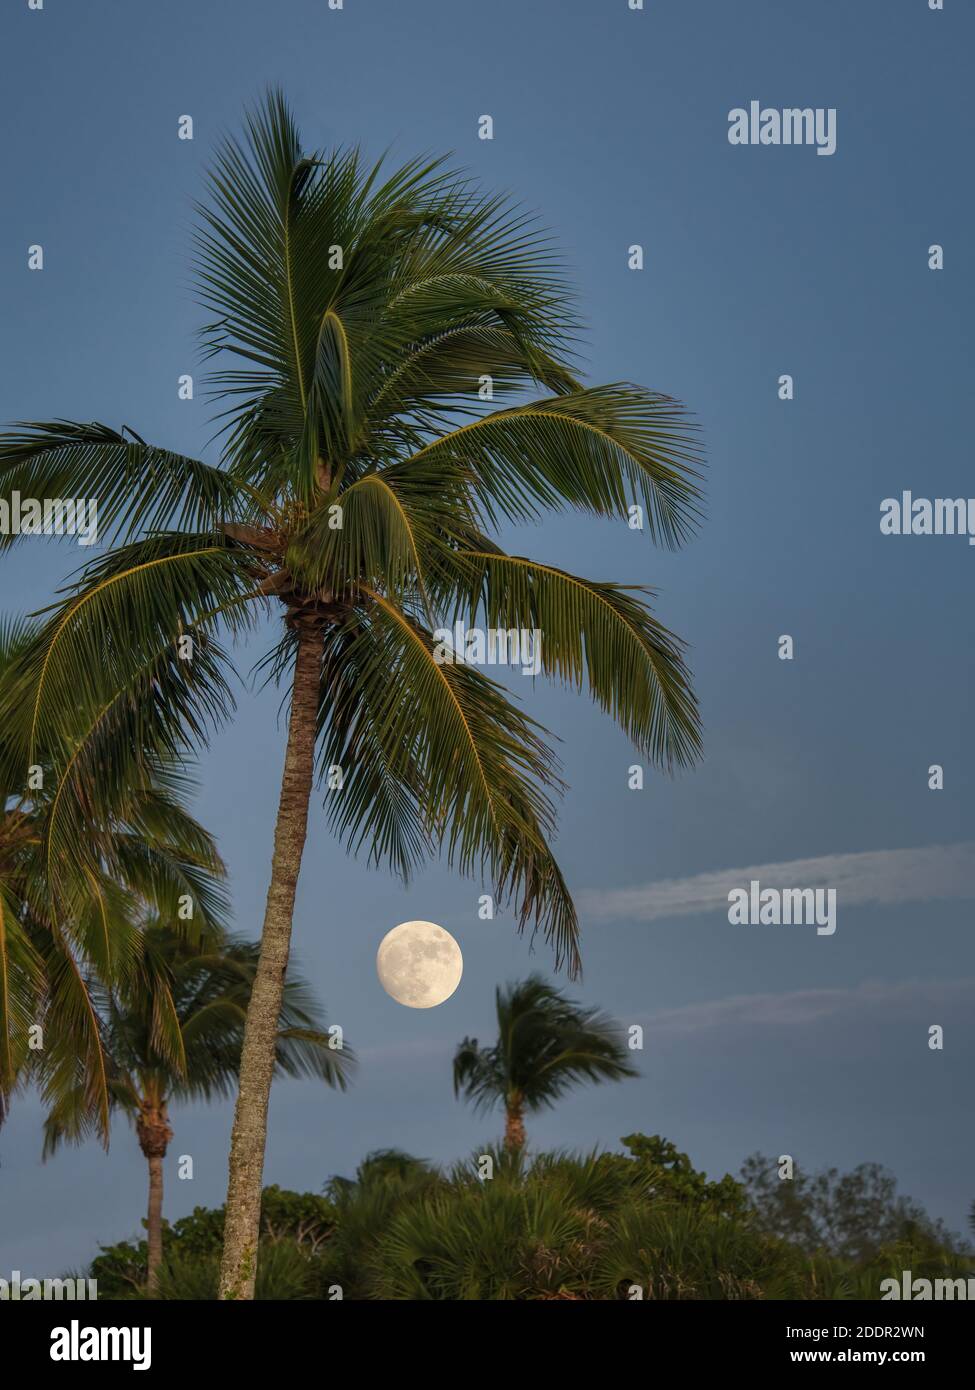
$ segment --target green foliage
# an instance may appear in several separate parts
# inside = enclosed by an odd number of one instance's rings
[[[745,1195],[742,1185],[726,1174],[719,1182],[709,1181],[704,1173],[694,1169],[688,1156],[662,1137],[633,1134],[621,1140],[644,1172],[648,1195],[679,1204],[690,1203],[720,1215],[741,1215],[745,1206]]]
[[[675,1183],[665,1197],[653,1191],[675,1150],[660,1139],[633,1143],[640,1157],[606,1153],[541,1155],[529,1164],[523,1153],[487,1148],[442,1176],[431,1175],[410,1185],[357,1191],[337,1214],[336,1230],[324,1254],[326,1281],[346,1284],[346,1297],[371,1299],[470,1300],[627,1299],[638,1285],[644,1298],[757,1298],[784,1284],[790,1297],[802,1284],[798,1253],[752,1230],[744,1220],[722,1213],[711,1187],[726,1195],[723,1184]],[[494,1161],[493,1177],[480,1181],[477,1165],[485,1154]]]
[[[262,1251],[259,1268],[271,1288],[300,1266],[283,1255],[270,1271],[266,1268],[266,1253],[280,1246],[297,1251],[303,1263],[302,1287],[317,1277],[318,1265],[314,1263],[321,1247],[335,1227],[336,1209],[331,1201],[317,1194],[292,1192],[273,1185],[263,1189],[261,1220]],[[188,1215],[164,1224],[168,1293],[161,1290],[161,1297],[214,1298],[224,1229],[224,1209],[196,1208]],[[147,1241],[123,1241],[101,1249],[101,1253],[92,1261],[89,1276],[98,1280],[100,1298],[112,1299],[141,1296],[146,1277]],[[195,1268],[201,1270],[199,1287],[213,1292],[191,1293]],[[286,1297],[307,1295],[266,1293],[262,1297]],[[184,1293],[171,1292],[177,1288],[185,1289]]]
[[[298,1301],[315,1299],[322,1296],[317,1262],[295,1243],[286,1241],[270,1243],[261,1241],[254,1298],[266,1301]],[[163,1300],[196,1301],[217,1301],[219,1288],[220,1256],[217,1252],[200,1257],[178,1251],[167,1255],[159,1272],[157,1298]],[[128,1297],[142,1301],[150,1296],[141,1288]]]
[[[748,1300],[801,1294],[798,1289],[782,1292],[793,1271],[792,1253],[759,1234],[739,1219],[720,1215],[709,1205],[700,1206],[686,1199],[675,1201],[666,1198],[659,1200],[629,1201],[613,1213],[612,1225],[593,1262],[586,1295],[598,1298],[631,1298],[636,1287],[641,1290],[643,1299],[664,1300],[714,1299]]]
[[[359,1164],[354,1180],[334,1175],[327,1184],[327,1192],[337,1201],[356,1191],[361,1191],[366,1188],[403,1184],[429,1176],[431,1171],[427,1162],[394,1147],[370,1152]]]
[[[821,1248],[812,1251],[763,1227],[745,1201],[745,1188],[729,1177],[711,1183],[668,1140],[634,1133],[623,1141],[627,1152],[545,1153],[533,1158],[488,1145],[445,1171],[394,1148],[367,1155],[352,1178],[332,1177],[323,1196],[264,1189],[257,1298],[329,1299],[338,1287],[344,1300],[492,1301],[569,1300],[877,1300],[884,1280],[911,1268],[916,1278],[967,1277],[971,1257],[936,1235],[937,1223],[928,1222],[928,1236],[883,1244],[877,1232],[870,1257],[858,1260]],[[159,1287],[162,1298],[211,1299],[215,1296],[224,1211],[199,1208],[168,1227],[166,1267]],[[125,1242],[102,1250],[90,1269],[103,1298],[142,1297],[146,1244]],[[493,1161],[493,1177],[477,1176],[484,1156]],[[880,1210],[871,1204],[863,1213],[863,1228]]]

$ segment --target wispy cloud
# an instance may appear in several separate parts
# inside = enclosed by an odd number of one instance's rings
[[[791,1028],[849,1016],[861,1023],[867,1012],[884,1013],[897,1017],[954,1005],[969,1007],[975,1000],[975,978],[963,978],[949,981],[866,981],[852,988],[830,987],[775,993],[740,995],[664,1009],[631,1020],[642,1024],[647,1033],[661,1035],[698,1035],[707,1030],[772,1029]]]
[[[836,888],[839,904],[904,902],[975,897],[975,841],[951,845],[842,854],[722,870],[678,879],[665,879],[629,888],[605,890],[587,889],[576,896],[584,919],[602,921],[625,919],[647,921],[727,909],[729,892],[757,879],[764,888]]]

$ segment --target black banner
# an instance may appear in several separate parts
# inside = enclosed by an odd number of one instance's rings
[[[377,1328],[391,1326],[412,1339],[438,1326],[445,1332],[456,1330],[455,1313],[437,1325],[430,1308],[394,1309],[336,1301],[326,1305],[264,1303],[257,1307],[228,1304],[104,1302],[86,1306],[47,1302],[0,1303],[0,1333],[25,1370],[52,1370],[151,1374],[250,1371],[269,1357],[290,1370],[305,1363],[329,1374],[337,1351],[359,1359],[372,1373],[378,1352]],[[642,1313],[631,1306],[607,1323],[580,1321],[578,1308],[570,1324],[532,1324],[531,1362],[538,1358],[537,1332],[547,1333],[545,1357],[558,1363],[572,1345],[593,1347],[592,1337],[612,1338],[613,1364],[628,1351],[651,1366],[679,1357],[687,1371],[720,1368],[728,1373],[807,1366],[854,1365],[948,1369],[970,1344],[971,1321],[963,1308],[930,1303],[897,1308],[849,1303],[681,1303],[645,1303]],[[482,1376],[486,1355],[512,1346],[494,1324],[492,1337],[480,1346],[477,1363]],[[398,1373],[416,1374],[415,1339],[410,1353]],[[525,1330],[516,1313],[506,1328],[516,1336]]]

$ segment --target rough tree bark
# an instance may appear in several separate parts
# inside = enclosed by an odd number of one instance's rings
[[[524,1147],[526,1140],[523,1099],[519,1094],[509,1095],[506,1101],[506,1119],[504,1145],[507,1150],[511,1152]]]
[[[168,1121],[166,1103],[155,1099],[142,1101],[136,1121],[137,1136],[141,1150],[147,1161],[149,1170],[149,1183],[147,1225],[147,1291],[151,1296],[157,1291],[159,1274],[163,1256],[162,1221],[163,1189],[163,1162],[172,1134]]]
[[[271,878],[266,904],[259,959],[246,1017],[238,1093],[231,1143],[224,1243],[220,1280],[220,1298],[246,1300],[254,1297],[268,1108],[284,984],[289,955],[295,895],[306,834],[312,784],[323,643],[322,623],[318,615],[297,616],[294,623],[298,637],[287,745],[274,840]]]

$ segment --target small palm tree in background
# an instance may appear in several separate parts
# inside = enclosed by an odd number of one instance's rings
[[[679,401],[629,383],[587,386],[576,375],[577,322],[561,261],[531,217],[437,162],[416,161],[387,176],[353,150],[307,155],[284,97],[273,92],[216,161],[197,243],[199,292],[211,318],[203,339],[224,426],[218,467],[147,442],[129,428],[60,420],[28,424],[0,437],[0,490],[29,497],[95,497],[105,550],[50,614],[26,664],[18,699],[0,713],[16,731],[9,775],[23,779],[40,731],[52,750],[52,777],[67,790],[47,837],[49,858],[83,863],[88,845],[83,789],[95,778],[127,779],[132,751],[197,748],[233,710],[227,655],[218,642],[260,627],[273,609],[280,618],[265,669],[291,685],[290,711],[260,958],[249,1007],[230,1157],[222,1296],[253,1296],[268,1108],[280,1005],[314,777],[341,768],[343,784],[326,798],[331,828],[350,845],[405,877],[436,852],[514,907],[520,928],[540,929],[573,973],[579,972],[578,919],[551,846],[560,776],[544,731],[465,656],[444,661],[437,633],[449,627],[540,630],[541,674],[589,692],[650,762],[668,769],[691,764],[700,752],[699,716],[681,641],[652,614],[646,589],[589,579],[501,549],[491,532],[571,508],[625,522],[638,505],[649,539],[675,548],[694,530],[700,507],[698,438]]]
[[[223,884],[224,868],[211,837],[185,809],[184,798],[192,786],[179,767],[167,758],[148,758],[126,782],[113,786],[111,766],[82,787],[50,776],[49,747],[38,738],[28,779],[9,775],[9,727],[0,718],[0,1123],[15,1092],[35,1082],[48,1106],[70,1093],[85,1121],[107,1145],[110,1104],[107,1057],[88,981],[95,978],[112,988],[128,988],[142,966],[144,920],[149,912],[167,921],[182,921],[188,934],[222,930],[227,907]],[[0,620],[0,702],[16,699],[18,660],[35,639],[38,624],[23,620]],[[85,861],[63,860],[54,854],[50,831],[73,800],[81,801],[88,826]]]
[[[173,1101],[211,1100],[229,1095],[238,1076],[247,1006],[258,962],[259,946],[225,937],[193,943],[180,931],[154,923],[144,930],[140,969],[122,988],[110,989],[92,984],[107,1065],[110,1102],[130,1119],[149,1169],[147,1291],[155,1292],[163,1255],[163,1163],[172,1135],[168,1107]],[[331,1086],[345,1090],[352,1058],[350,1050],[336,1046],[316,1008],[309,986],[291,971],[284,987],[276,1044],[276,1071],[289,1076],[317,1076]],[[86,1099],[81,1069],[77,1089],[60,1089],[45,1124],[45,1157],[64,1141],[81,1142],[92,1129],[92,1113]]]
[[[454,1091],[485,1111],[501,1104],[505,1112],[505,1148],[510,1154],[523,1149],[526,1141],[524,1115],[553,1105],[566,1091],[583,1082],[616,1081],[639,1074],[628,1061],[628,1051],[619,1026],[606,1015],[572,1002],[539,976],[496,990],[498,1038],[494,1045],[481,1047],[476,1039],[465,1038],[456,1051],[453,1066]]]

